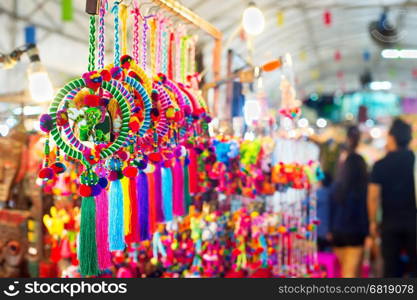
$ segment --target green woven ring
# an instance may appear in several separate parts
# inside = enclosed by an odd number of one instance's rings
[[[49,108],[49,114],[52,118],[53,128],[50,133],[56,144],[66,155],[81,162],[86,166],[90,166],[90,163],[84,158],[84,154],[62,139],[61,134],[57,126],[56,113],[60,104],[68,93],[76,88],[80,88],[87,87],[83,79],[79,78],[67,83],[56,95]],[[102,82],[101,87],[112,94],[120,106],[121,111],[122,123],[118,137],[108,148],[104,149],[100,152],[100,159],[106,159],[120,149],[125,141],[126,141],[129,129],[128,125],[131,113],[127,100],[119,89],[114,87],[118,82],[112,79],[110,82],[104,81]]]

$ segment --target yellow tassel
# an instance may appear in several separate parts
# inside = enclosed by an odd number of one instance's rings
[[[131,218],[131,208],[130,204],[129,187],[129,178],[125,177],[124,176],[121,180],[123,195],[123,204],[124,232],[125,236],[130,234],[131,232],[131,228],[130,224]]]
[[[124,4],[120,5],[119,16],[119,17],[121,21],[121,28],[122,36],[121,34],[122,51],[122,55],[128,54],[127,53],[127,25],[128,9],[127,5]]]

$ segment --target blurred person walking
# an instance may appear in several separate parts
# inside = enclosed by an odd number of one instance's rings
[[[363,258],[364,245],[368,232],[367,195],[368,177],[367,166],[363,157],[356,152],[360,139],[360,132],[357,126],[352,126],[347,129],[347,148],[343,156],[341,156],[331,194],[331,223],[330,227],[332,237],[333,249],[341,265],[341,275],[345,278],[359,277]]]
[[[368,205],[370,225],[369,229],[372,237],[377,237],[379,227],[377,221],[377,215],[381,206],[382,211],[382,221],[380,225],[382,244],[382,254],[384,262],[384,277],[403,277],[405,272],[401,258],[402,251],[406,251],[408,258],[408,273],[413,277],[417,276],[417,252],[416,231],[417,227],[416,220],[417,215],[416,206],[414,179],[414,173],[415,155],[408,147],[412,137],[412,131],[410,125],[397,118],[393,123],[389,131],[386,148],[388,152],[384,158],[375,163],[371,175],[368,198]]]

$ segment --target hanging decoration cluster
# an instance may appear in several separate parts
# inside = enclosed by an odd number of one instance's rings
[[[210,118],[205,104],[195,82],[195,39],[183,30],[177,32],[162,15],[142,16],[135,2],[130,15],[129,7],[116,1],[109,11],[107,1],[101,1],[98,19],[98,31],[96,16],[90,16],[90,26],[88,71],[65,85],[57,94],[49,108],[49,112],[40,117],[40,127],[46,134],[44,164],[38,176],[45,181],[52,180],[67,169],[60,154],[64,152],[66,160],[81,163],[78,192],[82,198],[80,233],[78,249],[81,273],[85,275],[96,275],[110,264],[110,251],[124,250],[127,241],[137,242],[149,238],[156,228],[156,223],[171,217],[164,215],[164,206],[170,199],[163,198],[163,189],[168,196],[177,195],[172,189],[184,189],[184,175],[188,173],[190,149],[199,135],[204,135]],[[114,21],[114,58],[112,64],[104,66],[104,53],[105,37],[104,18],[111,14]],[[129,16],[134,19],[133,46],[132,56],[127,53],[127,23]],[[181,216],[186,214],[182,197],[174,197],[172,215]],[[51,160],[50,139],[56,144],[55,161]]]
[[[208,125],[211,120],[206,104],[198,88],[195,58],[196,37],[188,34],[184,26],[173,24],[161,14],[143,15],[135,1],[131,2],[133,8],[115,1],[111,9],[106,1],[101,1],[98,17],[90,16],[88,71],[61,88],[50,105],[48,113],[40,117],[40,129],[45,132],[44,161],[39,176],[50,190],[48,183],[67,187],[63,193],[71,193],[76,189],[81,201],[80,218],[55,210],[43,220],[54,240],[56,259],[63,255],[78,263],[81,276],[98,276],[107,270],[126,253],[133,262],[137,263],[145,257],[152,265],[163,267],[165,277],[229,276],[307,276],[315,273],[315,215],[307,212],[305,206],[298,215],[272,207],[268,210],[250,209],[236,206],[230,213],[231,197],[241,197],[254,200],[258,197],[275,197],[277,191],[289,190],[301,199],[317,180],[319,166],[314,161],[299,163],[295,161],[269,164],[274,142],[265,140],[246,141],[223,136],[212,138],[208,136]],[[292,119],[299,116],[300,108],[291,84],[284,81],[281,88],[284,96],[282,114]],[[105,17],[113,18],[114,47],[112,63],[105,65]],[[229,199],[220,207],[211,207],[207,198],[214,192]],[[128,53],[128,18],[133,19],[132,52]],[[121,270],[120,277],[128,277],[131,271]],[[66,241],[66,252],[62,250],[62,241]],[[71,233],[79,231],[78,239]]]

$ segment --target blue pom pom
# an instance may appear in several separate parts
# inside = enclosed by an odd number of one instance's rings
[[[103,189],[105,189],[108,185],[108,180],[106,178],[102,177],[103,178],[99,178],[98,185]]]
[[[48,114],[42,114],[40,118],[40,129],[45,132],[47,133],[51,131],[53,127],[52,117]]]
[[[92,192],[92,196],[98,196],[100,193],[102,189],[100,185],[99,184],[91,186]]]

